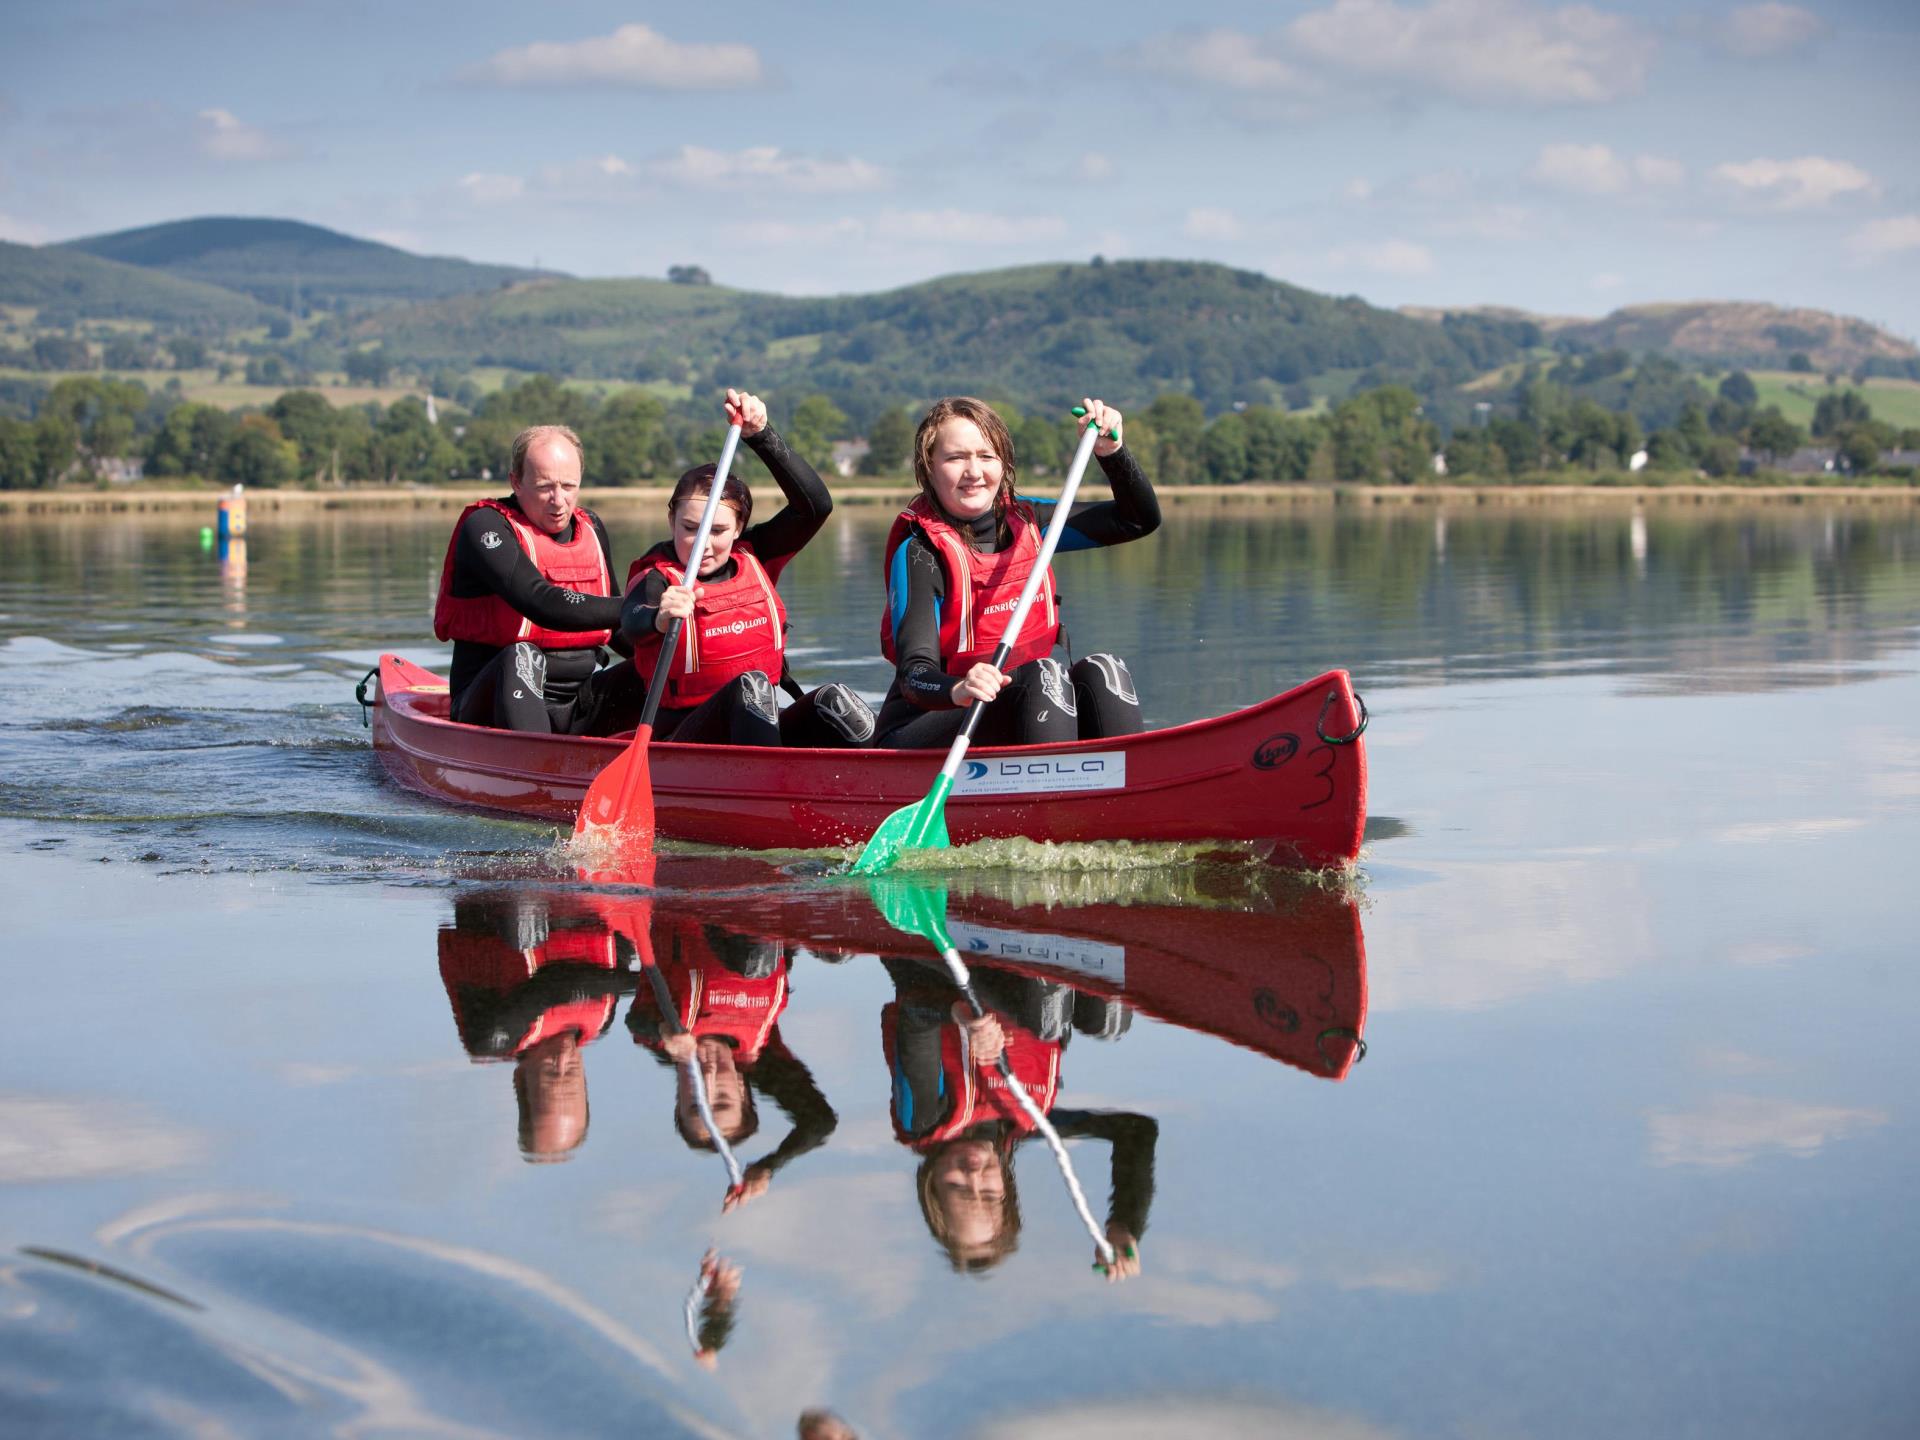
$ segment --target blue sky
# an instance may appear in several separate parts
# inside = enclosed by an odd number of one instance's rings
[[[427,252],[604,275],[661,275],[671,263],[704,264],[721,283],[793,293],[877,290],[951,272],[1089,255],[1206,258],[1385,305],[1494,303],[1574,315],[1659,299],[1740,298],[1844,311],[1920,336],[1919,8],[1910,4],[1559,4],[1520,0],[1319,0],[1165,6],[1118,0],[1086,8],[1027,4],[690,7],[566,0],[545,5],[187,0],[29,0],[8,10],[9,65],[0,81],[0,237],[35,243],[207,213],[290,216]]]

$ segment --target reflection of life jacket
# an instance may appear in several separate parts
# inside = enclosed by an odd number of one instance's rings
[[[737,676],[758,669],[776,683],[782,675],[787,614],[776,587],[778,565],[771,570],[755,555],[750,544],[743,541],[734,545],[735,573],[729,580],[697,580],[699,594],[691,621],[681,627],[681,639],[661,702],[676,708],[692,707],[711,697]],[[662,542],[632,563],[626,580],[629,590],[649,572],[660,571],[672,585],[684,582],[670,542]],[[653,675],[664,637],[657,629],[635,640],[634,663],[643,675]]]
[[[575,509],[573,541],[564,543],[530,523],[524,515],[496,500],[485,499],[468,506],[459,516],[444,559],[434,614],[434,632],[438,640],[461,640],[500,648],[524,639],[544,649],[588,649],[608,642],[611,630],[553,630],[537,625],[493,592],[473,597],[456,597],[451,590],[460,527],[475,510],[490,509],[501,515],[522,549],[547,581],[561,589],[602,598],[612,596],[611,572],[592,517],[585,509]]]
[[[474,1059],[511,1059],[544,1039],[572,1030],[584,1045],[601,1036],[612,1022],[620,994],[632,984],[620,963],[612,933],[602,928],[553,928],[541,944],[520,950],[499,935],[482,930],[443,927],[439,933],[440,968],[464,1047]]]
[[[911,1133],[899,1108],[900,1096],[896,1089],[893,1113],[896,1138],[917,1150],[925,1150],[985,1122],[1006,1121],[1022,1134],[1033,1129],[1030,1118],[1008,1088],[1009,1082],[997,1065],[972,1064],[963,1026],[946,1022],[939,1030],[942,1089],[951,1104],[945,1116],[931,1128]],[[1001,1016],[1006,1055],[1016,1083],[1021,1085],[1044,1115],[1052,1110],[1058,1094],[1061,1042],[1044,1040]],[[898,1002],[889,1002],[882,1011],[883,1044],[890,1069],[897,1068]]]
[[[942,667],[948,674],[962,674],[976,662],[989,660],[1004,635],[1020,595],[1038,559],[1042,529],[1033,506],[1023,501],[1012,502],[1005,515],[1013,536],[1007,546],[991,555],[977,552],[925,495],[918,496],[895,519],[885,546],[885,575],[892,575],[895,554],[913,533],[922,536],[940,559],[945,577],[945,601],[941,607],[939,634]],[[1049,568],[1003,670],[1008,671],[1051,652],[1058,640],[1059,618],[1052,574]],[[891,596],[880,626],[882,650],[888,661],[898,661]]]
[[[789,999],[788,977],[791,960],[783,944],[770,965],[724,964],[713,940],[717,934],[723,944],[749,950],[762,943],[695,924],[676,926],[657,963],[676,1004],[676,1020],[693,1037],[717,1036],[734,1042],[737,1063],[746,1067],[758,1060]],[[651,989],[643,984],[637,993],[634,1012],[653,1011]],[[637,1042],[658,1049],[658,1037],[636,1025]],[[656,929],[656,946],[664,938]]]

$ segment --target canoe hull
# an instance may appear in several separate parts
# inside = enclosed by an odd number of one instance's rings
[[[1357,728],[1360,712],[1345,671],[1334,671],[1244,711],[1145,734],[1053,745],[972,750],[945,808],[952,843],[1019,837],[1062,843],[1094,841],[1233,842],[1262,846],[1276,862],[1316,867],[1349,863],[1357,856],[1365,817],[1365,743],[1326,744],[1315,729],[1340,737]],[[892,811],[925,797],[943,752],[779,749],[654,742],[649,753],[657,831],[667,838],[750,849],[857,847]],[[526,734],[449,722],[446,681],[398,657],[382,656],[372,727],[374,748],[394,781],[434,798],[570,825],[593,777],[626,746],[624,740]]]

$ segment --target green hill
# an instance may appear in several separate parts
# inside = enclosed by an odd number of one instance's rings
[[[418,256],[400,249],[296,221],[208,216],[73,240],[60,248],[236,290],[283,309],[363,307],[428,300],[495,289],[550,273],[474,262],[454,258]]]
[[[749,383],[768,391],[821,390],[861,418],[884,405],[962,390],[1049,405],[1090,391],[1145,398],[1166,390],[1191,391],[1211,410],[1276,398],[1290,385],[1332,371],[1389,374],[1454,384],[1512,357],[1539,336],[1530,325],[1468,317],[1437,324],[1375,308],[1356,298],[1333,298],[1225,266],[1185,261],[1121,261],[1091,264],[1047,264],[944,278],[879,294],[806,299],[644,280],[557,281],[373,314],[355,328],[359,341],[382,340],[393,358],[421,365],[486,365],[628,379]]]
[[[263,315],[253,299],[226,289],[56,247],[38,248],[0,241],[0,304],[31,307],[43,314],[75,319],[145,320],[169,328],[220,329],[258,325]]]

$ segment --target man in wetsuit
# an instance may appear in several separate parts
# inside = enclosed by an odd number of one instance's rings
[[[529,426],[514,441],[510,468],[511,496],[474,502],[461,513],[445,557],[435,611],[435,635],[454,642],[450,679],[451,718],[459,722],[539,733],[607,735],[635,724],[644,695],[644,682],[629,660],[602,669],[605,650],[619,624],[621,605],[610,542],[601,521],[577,503],[584,461],[580,440],[567,426]]]

